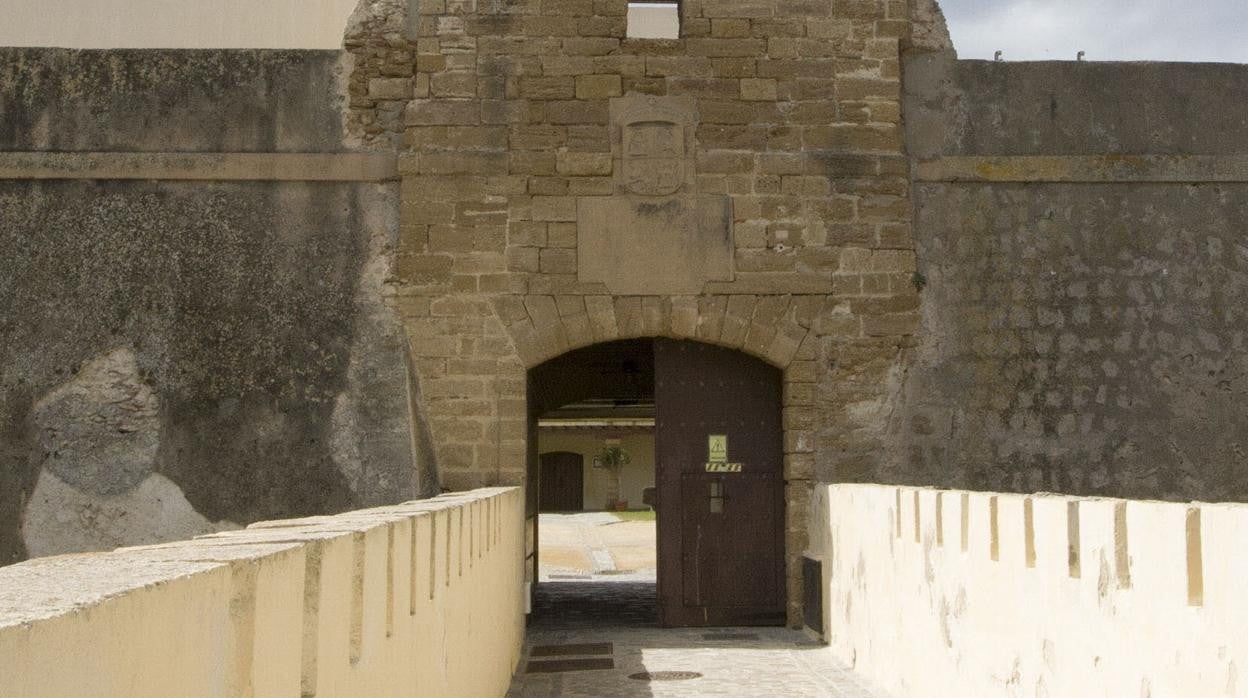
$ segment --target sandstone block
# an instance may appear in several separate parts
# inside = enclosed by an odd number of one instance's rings
[[[506,153],[501,151],[461,151],[453,152],[420,153],[417,157],[418,169],[421,174],[470,174],[503,173],[507,171],[508,158]]]
[[[740,95],[742,99],[752,101],[774,101],[778,99],[777,88],[777,81],[772,79],[746,78],[740,81]]]
[[[573,222],[577,220],[577,207],[576,198],[569,197],[535,196],[532,202],[532,218],[536,221],[568,221]]]
[[[553,248],[575,248],[577,243],[577,227],[575,223],[548,223],[547,246]]]
[[[766,41],[759,39],[748,38],[732,39],[708,38],[699,38],[686,40],[687,49],[690,55],[696,56],[719,57],[739,56],[746,57],[756,57],[766,54]]]
[[[557,154],[557,170],[559,174],[570,176],[605,176],[612,174],[613,164],[611,153],[590,153],[562,151]]]
[[[593,0],[541,0],[541,10],[543,15],[552,16],[589,16],[595,14]]]
[[[862,325],[863,333],[867,336],[902,336],[914,334],[918,331],[920,323],[919,313],[900,313],[880,316],[869,316],[862,318]]]
[[[715,38],[742,38],[750,36],[750,20],[743,18],[733,17],[731,18],[715,18],[711,19],[711,36]]]
[[[585,37],[605,37],[622,38],[626,35],[627,22],[625,17],[585,17],[578,20],[577,26],[578,34]]]
[[[603,99],[621,96],[621,75],[602,74],[604,75],[584,75],[576,77],[576,85],[575,94],[578,99]]]
[[[757,75],[757,64],[755,59],[751,57],[723,57],[711,59],[715,77],[726,78],[751,78]]]
[[[568,180],[568,187],[567,194],[575,196],[606,196],[614,193],[615,187],[614,180],[608,176],[588,176],[586,177],[575,177]]]
[[[615,38],[589,37],[583,38],[565,39],[562,44],[564,54],[570,56],[599,56],[609,54],[619,50],[620,40]]]
[[[533,247],[514,247],[508,247],[506,254],[506,262],[508,270],[516,272],[526,272],[535,273],[539,271],[539,248]]]
[[[578,35],[577,18],[573,17],[565,17],[538,15],[521,18],[521,31],[524,35],[532,37],[572,37]]]
[[[508,244],[524,246],[545,246],[548,224],[544,222],[532,221],[511,221],[508,225]]]
[[[555,157],[553,153],[542,151],[515,151],[510,154],[509,163],[509,171],[514,174],[552,175],[555,171]]]
[[[416,58],[416,71],[424,73],[435,73],[445,70],[446,66],[446,56],[439,54],[418,54]]]
[[[459,98],[471,98],[477,96],[477,79],[474,73],[443,72],[432,75],[430,79],[430,93],[436,97]]]
[[[568,179],[564,177],[550,176],[537,176],[529,178],[527,189],[528,193],[535,196],[567,196],[571,193]]]
[[[413,95],[413,88],[411,78],[374,78],[369,80],[369,97],[373,99],[386,100],[393,100],[410,99]]]
[[[480,122],[480,106],[476,100],[450,100],[438,99],[436,100],[414,100],[407,107],[405,116],[407,125],[472,125]]]
[[[547,103],[546,113],[548,122],[552,124],[606,124],[608,120],[608,109],[605,101],[588,102],[584,101],[553,101]]]
[[[545,76],[541,77],[525,77],[520,80],[520,93],[524,98],[535,99],[573,99],[575,88],[573,78],[568,76]]]

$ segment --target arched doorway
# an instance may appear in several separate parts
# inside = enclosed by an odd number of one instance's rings
[[[659,338],[611,342],[573,351],[537,366],[528,375],[530,437],[528,479],[532,534],[531,578],[537,580],[537,512],[540,508],[542,465],[537,424],[569,405],[608,405],[635,418],[653,417],[655,503],[658,533],[658,622],[666,626],[784,625],[786,610],[782,401],[782,371],[737,350],[692,341]]]
[[[545,512],[560,512],[581,511],[584,507],[584,456],[580,453],[565,451],[550,451],[540,453],[539,510]]]

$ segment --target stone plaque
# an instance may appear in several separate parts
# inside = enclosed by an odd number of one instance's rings
[[[690,295],[700,293],[706,281],[733,281],[733,243],[730,226],[731,212],[730,199],[720,196],[697,196],[634,200],[627,197],[582,197],[578,207],[578,275],[581,281],[605,283],[614,295]]]
[[[615,160],[615,196],[583,197],[578,202],[578,277],[580,281],[605,283],[614,295],[686,295],[700,293],[706,281],[733,281],[733,250],[731,199],[721,195],[696,195],[694,136],[698,115],[693,98],[632,95],[611,100],[610,107],[613,156]]]

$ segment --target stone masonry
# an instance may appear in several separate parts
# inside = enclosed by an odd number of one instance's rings
[[[400,2],[374,2],[370,16],[355,19],[346,43],[357,62],[350,82],[352,131],[369,143],[398,138],[398,108],[403,105],[401,230],[391,299],[406,325],[420,385],[419,416],[428,426],[441,483],[454,489],[524,481],[526,450],[525,370],[577,347],[623,338],[654,336],[693,339],[740,349],[783,368],[791,620],[796,618],[807,493],[812,478],[847,480],[870,477],[880,448],[880,422],[901,349],[911,344],[919,320],[908,174],[900,126],[900,57],[912,36],[911,7],[904,1],[864,0],[689,1],[682,4],[680,40],[626,39],[626,0],[434,0],[418,3],[419,16],[405,17]],[[726,269],[691,288],[669,288],[641,266],[628,275],[646,294],[587,279],[583,268],[604,252],[587,244],[586,210],[626,196],[644,179],[622,171],[620,114],[643,104],[659,111],[682,105],[671,143],[688,183],[673,182],[688,202],[708,202],[727,219],[709,224],[730,242]],[[938,11],[926,6],[918,11],[923,42],[944,35]]]

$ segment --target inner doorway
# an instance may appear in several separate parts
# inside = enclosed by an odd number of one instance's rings
[[[584,456],[580,453],[566,451],[542,452],[540,458],[540,511],[545,512],[578,512],[584,509],[583,487],[584,483]]]
[[[594,427],[649,426],[653,437],[653,488],[643,488],[643,505],[653,507],[657,534],[656,572],[651,620],[667,627],[781,625],[785,623],[784,502],[781,371],[735,350],[689,341],[662,339],[644,339],[607,343],[573,351],[529,371],[529,579],[540,581],[541,556],[539,515],[556,489],[567,491],[569,484],[547,489],[544,478],[562,478],[552,463],[572,461],[542,448],[542,425],[576,420]],[[547,602],[556,587],[550,583],[537,594],[536,613],[560,613]],[[619,588],[632,607],[646,602],[636,588]],[[603,601],[604,589],[597,588],[585,601]],[[560,585],[557,590],[565,597],[571,588]],[[593,467],[583,462],[582,474]]]

